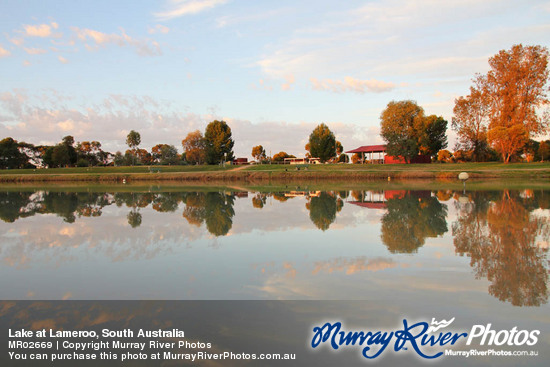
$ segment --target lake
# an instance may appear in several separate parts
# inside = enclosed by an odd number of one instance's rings
[[[465,324],[490,322],[503,328],[541,329],[546,332],[538,349],[548,350],[550,317],[548,301],[550,218],[550,190],[546,185],[505,188],[473,187],[439,184],[427,190],[415,185],[383,183],[376,187],[330,190],[298,185],[252,189],[240,187],[189,188],[172,186],[62,187],[9,188],[0,192],[0,288],[3,300],[249,300],[324,301],[299,304],[315,305],[317,315],[338,315],[334,303],[346,311],[341,316],[358,323],[370,322],[379,325],[394,325],[404,318],[456,318]]]

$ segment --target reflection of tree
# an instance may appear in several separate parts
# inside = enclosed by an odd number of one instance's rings
[[[286,194],[283,192],[275,192],[271,195],[273,195],[273,199],[274,199],[280,202],[284,202],[291,198],[284,195]]]
[[[447,206],[441,203],[434,197],[426,195],[422,192],[408,192],[404,197],[391,199],[387,201],[387,211],[382,218],[381,238],[383,242],[392,253],[412,253],[417,251],[424,243],[426,238],[431,237],[436,237],[447,232],[446,216],[447,212]]]
[[[203,223],[206,217],[205,201],[205,193],[198,192],[194,192],[187,195],[185,201],[186,206],[183,212],[183,217],[187,220],[189,224],[194,225],[198,227]]]
[[[177,210],[181,195],[178,193],[160,193],[155,196],[153,200],[153,209],[159,212],[173,212]]]
[[[220,192],[209,192],[207,193],[197,192],[187,194],[185,201],[186,206],[183,212],[183,216],[190,224],[199,226],[203,223],[206,223],[207,230],[212,234],[216,236],[222,236],[228,233],[232,226],[232,219],[235,214],[233,207],[235,197],[233,195]]]
[[[492,283],[489,287],[489,293],[500,300],[509,302],[516,306],[538,306],[547,302],[548,296],[547,282],[548,278],[547,270],[544,265],[546,250],[537,246],[536,241],[538,236],[548,237],[549,227],[547,219],[533,215],[528,208],[533,206],[533,197],[523,198],[516,194],[505,191],[500,198],[488,204],[484,199],[463,205],[459,213],[459,218],[453,225],[455,251],[461,255],[467,254],[471,259],[470,264],[474,269],[477,278],[485,277]]]
[[[206,216],[205,220],[208,231],[215,236],[222,236],[228,233],[232,226],[232,219],[235,214],[233,207],[234,201],[234,196],[218,192],[208,192],[206,195],[206,200],[205,204]]]
[[[135,209],[130,212],[129,212],[127,216],[128,224],[133,228],[139,227],[141,225],[142,221],[142,215]]]
[[[11,223],[23,216],[35,215],[33,210],[32,212],[21,210],[24,208],[31,202],[30,198],[33,192],[14,192],[6,191],[4,192],[0,192],[0,218],[5,222]]]
[[[313,197],[310,200],[306,205],[306,207],[310,212],[310,219],[318,228],[324,231],[327,230],[336,218],[336,213],[342,209],[343,205],[343,201],[335,195],[333,193],[321,192],[319,196]]]
[[[259,209],[263,208],[267,201],[267,194],[265,193],[257,193],[252,199],[252,204],[254,208],[259,208]]]

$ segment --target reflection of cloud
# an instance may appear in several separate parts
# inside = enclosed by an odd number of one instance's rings
[[[33,330],[50,329],[51,329],[55,330],[57,325],[56,320],[49,318],[45,319],[31,322],[31,327],[29,327]]]
[[[257,290],[264,293],[268,299],[277,299],[281,300],[288,299],[306,299],[308,298],[313,299],[318,298],[319,293],[309,285],[301,282],[298,282],[286,276],[275,275],[267,279],[262,286],[256,288]]]
[[[286,270],[287,270],[286,276],[289,278],[294,279],[296,276],[297,272],[292,263],[288,262],[284,262],[283,264],[283,268]]]
[[[62,300],[68,300],[72,298],[73,296],[71,292],[69,291],[67,292],[63,295]]]
[[[394,268],[399,265],[391,259],[385,258],[377,258],[368,260],[366,257],[359,257],[354,259],[337,258],[330,261],[322,262],[316,262],[314,270],[311,273],[315,275],[321,272],[329,273],[330,274],[334,272],[344,272],[348,275],[354,274],[365,270],[374,272],[390,268]]]

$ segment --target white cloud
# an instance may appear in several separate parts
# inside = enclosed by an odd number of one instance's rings
[[[50,25],[46,24],[42,24],[38,25],[24,25],[25,34],[28,36],[33,37],[47,37],[51,35],[52,34],[51,30],[52,28]]]
[[[64,132],[69,132],[74,130],[75,126],[74,122],[70,119],[65,121],[59,122],[56,124],[58,128]]]
[[[395,83],[381,81],[372,79],[370,80],[361,80],[346,76],[343,81],[330,79],[320,80],[313,78],[310,79],[313,89],[318,90],[327,90],[339,93],[350,91],[360,93],[364,93],[368,91],[377,93],[389,91],[396,87]]]
[[[17,46],[21,46],[24,42],[24,40],[25,39],[21,38],[14,37],[9,40],[10,42]]]
[[[153,27],[148,27],[148,33],[151,34],[159,33],[166,34],[170,32],[170,28],[167,27],[159,24],[158,24]]]
[[[11,92],[0,93],[0,136],[8,136],[35,144],[55,144],[65,135],[73,135],[76,141],[91,140],[99,140],[106,151],[126,150],[125,137],[131,129],[141,132],[143,148],[149,149],[159,143],[174,144],[181,152],[181,141],[188,133],[197,129],[203,131],[210,121],[224,119],[231,128],[235,142],[235,152],[237,156],[248,157],[252,147],[261,144],[271,155],[283,151],[299,156],[305,156],[304,147],[312,130],[317,126],[319,122],[280,122],[272,121],[257,123],[245,120],[211,114],[200,115],[191,113],[185,113],[172,109],[169,102],[161,102],[147,96],[110,95],[97,105],[87,101],[87,108],[73,109],[66,106],[75,102],[69,97],[61,95],[56,91],[48,90],[41,94],[28,95],[23,89]],[[379,138],[378,128],[367,129],[356,125],[333,122],[326,122],[346,150],[365,144],[365,141],[376,143]]]
[[[286,83],[283,83],[281,86],[282,90],[290,90],[292,86],[295,82],[295,77],[292,75],[288,75],[284,78],[286,79]]]
[[[0,58],[10,56],[11,54],[11,52],[10,51],[5,49],[0,45]]]
[[[58,59],[61,63],[66,64],[68,63],[68,60],[62,56],[58,56]]]
[[[125,33],[124,29],[120,29],[120,34],[113,33],[109,34],[90,29],[83,29],[76,27],[70,27],[75,33],[78,39],[85,42],[89,40],[93,41],[98,46],[104,46],[108,44],[114,44],[121,47],[128,46],[134,47],[138,54],[144,56],[150,56],[161,55],[162,53],[160,46],[157,42],[149,39],[135,39]],[[86,43],[86,47],[89,51],[95,49]]]
[[[160,12],[154,14],[157,19],[163,20],[167,20],[187,15],[196,14],[206,10],[211,9],[217,6],[222,5],[228,2],[228,0],[169,0],[168,3],[167,10]]]
[[[24,49],[27,54],[32,55],[44,54],[47,53],[47,50],[38,48],[26,48]]]
[[[62,34],[58,33],[51,32],[59,27],[57,23],[53,22],[49,24],[27,25],[23,26],[24,31],[24,35],[28,37],[38,37],[42,38],[49,37],[60,37]]]

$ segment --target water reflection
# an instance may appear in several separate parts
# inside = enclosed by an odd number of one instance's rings
[[[336,193],[332,192],[320,192],[310,197],[310,198],[305,207],[309,210],[309,216],[311,220],[315,225],[315,226],[325,232],[336,219],[336,214],[341,211],[344,204],[343,200],[337,197]]]
[[[398,284],[404,271],[407,281],[420,273],[422,267],[431,269],[442,287],[447,286],[440,277],[444,269],[465,270],[466,283],[463,288],[483,286],[493,298],[517,306],[540,306],[548,301],[548,253],[550,192],[542,190],[471,191],[466,194],[451,189],[433,190],[362,190],[314,191],[310,190],[249,192],[235,189],[204,191],[175,190],[171,192],[157,189],[140,192],[60,192],[44,190],[0,192],[0,235],[3,239],[0,248],[0,256],[8,267],[36,268],[55,259],[56,266],[69,268],[71,262],[86,266],[89,258],[97,261],[94,266],[130,260],[151,261],[160,272],[173,265],[175,275],[166,274],[169,283],[184,276],[194,282],[198,273],[205,273],[199,289],[208,289],[208,297],[219,298],[220,289],[227,288],[229,292],[254,289],[258,292],[278,292],[304,298],[312,293],[321,299],[338,291],[344,299],[349,291],[361,298],[365,283],[393,279]],[[208,238],[225,243],[226,250],[218,254],[207,252],[181,253],[186,248],[201,247]],[[139,275],[143,265],[129,264],[122,270],[113,265],[112,278],[123,272]],[[250,281],[251,264],[270,264],[261,267],[263,279]],[[340,282],[350,281],[339,277],[359,277],[353,291],[342,288]],[[220,277],[218,288],[211,290],[212,274]],[[184,274],[180,262],[185,260],[190,273]],[[5,279],[15,275],[6,270],[0,275]],[[327,276],[333,280],[332,286],[327,285]]]
[[[516,306],[537,306],[547,302],[548,296],[547,282],[548,274],[546,254],[547,246],[538,246],[536,241],[539,237],[545,239],[547,245],[549,228],[548,217],[540,217],[531,212],[540,206],[536,196],[521,197],[519,193],[507,191],[499,193],[471,193],[467,200],[457,201],[460,216],[453,225],[454,245],[458,254],[470,256],[470,264],[478,278],[485,277],[491,282],[489,293],[502,301],[509,302]]]
[[[381,238],[383,242],[392,253],[412,253],[417,252],[420,247],[424,245],[426,238],[439,236],[447,232],[447,224],[446,220],[447,212],[447,206],[439,202],[437,198],[432,196],[430,191],[406,191],[394,194],[386,203],[387,211],[382,218]]]

